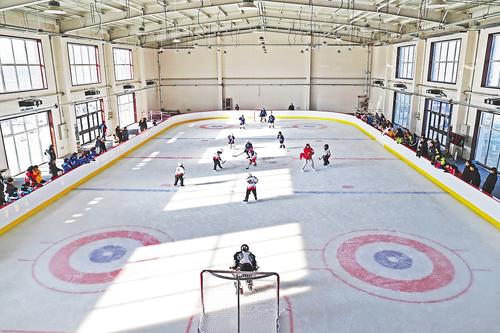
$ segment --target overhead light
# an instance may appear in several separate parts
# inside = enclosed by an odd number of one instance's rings
[[[396,83],[395,82],[394,87],[397,88],[401,89],[406,90],[407,88],[406,84],[402,83]]]
[[[258,9],[255,5],[254,1],[252,0],[244,0],[239,4],[239,8],[243,11],[249,11],[258,10]]]
[[[446,97],[448,96],[440,89],[428,89],[427,91],[426,89],[426,93],[439,96]]]
[[[174,43],[179,43],[182,41],[180,39],[176,38],[175,38],[171,41]]]
[[[141,35],[146,33],[145,31],[145,27],[146,26],[142,25],[138,28],[138,34]]]
[[[447,4],[446,3],[444,0],[429,0],[428,5],[427,3],[427,8],[430,9],[438,9],[446,7]]]
[[[484,100],[484,103],[487,104],[496,106],[500,106],[500,98],[488,98]]]
[[[62,8],[60,2],[58,1],[52,0],[48,2],[48,8],[44,10],[44,13],[51,14],[61,15],[66,13]]]
[[[376,85],[382,87],[384,86],[384,84],[383,80],[374,80],[373,83],[373,85]]]

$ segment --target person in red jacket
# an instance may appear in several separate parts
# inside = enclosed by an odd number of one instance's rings
[[[316,170],[314,166],[314,158],[313,160],[314,151],[312,147],[307,143],[303,151],[300,155],[300,160],[304,159],[304,163],[301,170],[302,170],[303,173],[305,170],[306,165],[307,167],[308,162],[312,162],[311,163],[312,168],[315,172]]]

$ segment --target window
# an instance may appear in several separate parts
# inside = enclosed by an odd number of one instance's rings
[[[403,79],[413,79],[415,63],[415,45],[407,46],[398,47],[397,64],[396,77]]]
[[[72,85],[74,86],[92,84],[101,83],[100,73],[100,69],[98,51],[98,47],[93,45],[85,45],[68,43],[68,50]]]
[[[452,112],[452,105],[448,103],[444,102],[437,101],[429,99],[426,99],[425,104],[424,125],[423,136],[430,139],[437,140],[440,144],[442,148],[446,148],[448,141],[448,135]]]
[[[475,158],[478,162],[488,167],[499,167],[500,153],[500,115],[481,111],[478,131],[476,139]]]
[[[0,93],[4,93],[25,91],[38,90],[47,88],[47,82],[45,68],[43,60],[42,46],[40,40],[12,38],[0,36]]]
[[[491,88],[500,88],[500,34],[493,34],[489,36],[487,51],[488,56],[486,60],[485,69],[483,77],[483,86]]]
[[[132,93],[130,94],[118,95],[118,106],[119,124],[123,127],[135,123],[136,119],[135,114],[135,101],[134,94]]]
[[[411,105],[411,95],[398,92],[395,92],[394,97],[393,112],[393,116],[392,120],[393,124],[399,127],[408,128],[409,124],[409,117]]]
[[[113,48],[113,55],[115,71],[115,79],[118,81],[129,80],[133,80],[133,70],[132,55],[132,51],[129,49]]]
[[[103,110],[103,100],[97,100],[95,101],[87,102],[75,104],[75,108],[77,129],[77,135],[80,144],[85,144],[90,142],[94,140],[99,134],[98,130],[99,126],[102,122]]]
[[[45,150],[52,144],[52,139],[49,118],[50,120],[49,112],[44,112],[25,116],[1,121],[0,126],[7,159],[7,163],[11,174],[15,175],[25,171],[29,166],[34,165],[41,164],[45,161],[44,154]]]
[[[461,41],[458,39],[454,40],[439,42],[433,42],[431,45],[431,50],[430,67],[428,80],[435,82],[455,84],[457,79]]]

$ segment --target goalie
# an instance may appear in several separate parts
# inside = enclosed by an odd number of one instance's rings
[[[249,246],[246,244],[242,244],[239,252],[237,252],[233,255],[234,263],[230,269],[237,271],[252,272],[257,270],[258,268],[255,255],[249,251]],[[251,291],[253,290],[253,280],[247,279],[246,281],[248,289]],[[238,282],[234,282],[237,293],[243,293],[243,288],[242,290],[241,285],[238,291]],[[240,277],[245,278],[253,275],[251,274],[241,274]]]

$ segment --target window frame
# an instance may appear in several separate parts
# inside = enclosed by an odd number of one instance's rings
[[[74,108],[76,124],[76,130],[77,140],[79,141],[80,145],[84,145],[94,141],[99,133],[99,127],[105,115],[104,110],[104,103],[103,99],[98,99],[94,100],[85,101],[74,104]],[[85,105],[86,113],[83,115],[77,115],[76,107],[81,105]],[[89,105],[94,103],[96,104],[96,112],[89,112]],[[97,126],[94,121],[94,127],[91,127],[91,119],[94,120],[94,115],[97,115]],[[88,126],[85,130],[83,126],[79,126],[84,120]],[[88,133],[89,140],[85,140]],[[93,135],[91,133],[92,131]]]
[[[68,61],[70,74],[71,84],[73,87],[93,85],[102,83],[101,70],[99,54],[99,49],[97,45],[68,42],[67,47]],[[70,48],[70,44],[72,46],[80,46],[90,47],[94,48],[96,60],[96,64],[90,64],[92,63],[84,64],[71,64]],[[88,83],[74,83],[75,77],[74,79],[73,74],[72,67],[76,67],[79,66],[94,66],[96,71],[96,75],[97,81]],[[73,59],[75,58],[73,51]],[[75,72],[76,74],[76,69]]]
[[[409,129],[410,123],[411,107],[412,105],[411,94],[407,94],[402,92],[394,92],[393,101],[393,102],[392,123],[402,128]],[[407,122],[406,126],[403,125],[405,124],[400,124],[396,122],[395,123],[395,119],[396,111],[398,111],[398,115],[400,114],[399,110],[400,109],[396,110],[396,106],[398,94],[401,95],[405,95],[404,99],[408,98],[408,110],[406,118]],[[401,101],[400,99],[399,106],[403,105],[402,104]]]
[[[129,81],[134,79],[134,73],[133,54],[132,49],[115,47],[114,49],[113,47],[113,67],[114,69],[115,81],[120,82],[125,81]],[[130,78],[122,79],[118,79],[117,76],[117,66],[129,66],[130,68],[130,74],[131,74]],[[116,55],[115,51],[128,51],[128,57],[130,61],[130,63],[118,63],[117,65],[116,59]]]
[[[422,136],[434,140],[438,140],[442,148],[447,149],[449,145],[450,138],[449,135],[451,124],[453,112],[453,108],[454,104],[443,101],[426,98],[424,105],[424,114],[422,130]],[[441,130],[439,127],[442,120],[443,120],[443,124],[447,117],[447,130]],[[443,113],[443,105],[449,105],[449,113],[447,114]],[[439,103],[439,111],[433,110],[433,103]],[[430,135],[429,135],[431,130],[436,133],[436,138]],[[446,140],[445,144],[442,142],[442,138],[438,138],[441,134]]]
[[[415,58],[416,44],[411,44],[413,45],[409,45],[399,46],[397,49],[396,72],[396,73],[395,77],[399,79],[413,80],[414,79],[415,67]],[[405,49],[411,49],[413,53],[413,60],[412,62],[406,61],[404,61],[409,59],[401,59],[402,55],[402,54]],[[401,75],[401,72],[407,72],[408,66],[410,63],[412,66],[412,70],[409,77]],[[401,65],[404,68],[400,68]]]
[[[476,119],[475,128],[473,139],[473,144],[471,150],[473,153],[473,158],[478,164],[488,168],[493,167],[497,167],[497,170],[500,166],[500,157],[497,161],[497,165],[487,165],[486,163],[488,160],[489,152],[491,148],[491,137],[494,132],[500,132],[500,130],[494,127],[494,117],[500,117],[500,113],[490,112],[491,111],[478,110]],[[486,154],[484,160],[478,160],[478,147],[482,129],[489,131],[487,147],[486,148]],[[487,125],[482,125],[482,118],[484,114],[492,114],[492,119],[491,124]]]
[[[462,43],[462,38],[455,38],[455,39],[435,41],[431,43],[429,58],[429,64],[427,81],[432,82],[446,84],[451,84],[453,85],[457,83],[459,69],[460,58]],[[455,41],[459,44],[455,48],[455,58],[458,60],[448,61],[449,60],[435,62],[434,57],[434,53],[438,44],[441,44],[440,51],[443,44],[448,44]],[[444,64],[444,70],[443,75],[446,79],[446,68],[448,63],[453,63],[453,67],[452,71],[453,78],[452,82],[444,81],[439,81],[439,70],[441,65],[437,67],[438,76],[438,80],[433,80],[432,76],[435,63],[440,64]],[[449,47],[447,48],[446,60],[448,57],[448,53]]]
[[[3,66],[13,66],[15,70],[16,76],[15,74],[18,90],[8,91],[5,87],[5,91],[0,91],[0,95],[28,92],[35,91],[48,90],[48,84],[46,68],[44,59],[43,46],[41,39],[32,38],[16,37],[17,36],[0,35],[0,38],[6,38],[10,40],[11,45],[13,53],[13,64],[3,64],[0,59],[0,68],[1,84],[3,89],[5,86],[5,77],[3,69]],[[41,79],[43,88],[27,89],[19,90],[19,77],[17,69],[19,67],[27,67],[30,79],[30,85],[33,86],[33,82],[29,68],[38,66],[40,70]],[[17,64],[15,58],[14,51],[14,47],[12,44],[12,40],[22,40],[24,43],[24,49],[26,53],[27,59],[27,64]],[[36,42],[37,46],[37,51],[39,63],[37,64],[30,64],[26,46],[26,41],[32,41]]]
[[[485,60],[484,59],[483,75],[481,85],[482,87],[492,89],[500,89],[500,77],[497,86],[488,86],[488,78],[490,71],[490,67],[492,62],[500,63],[500,59],[492,61],[492,57],[493,45],[494,42],[498,42],[498,48],[500,48],[500,32],[496,33],[488,34],[488,39],[487,44]]]

